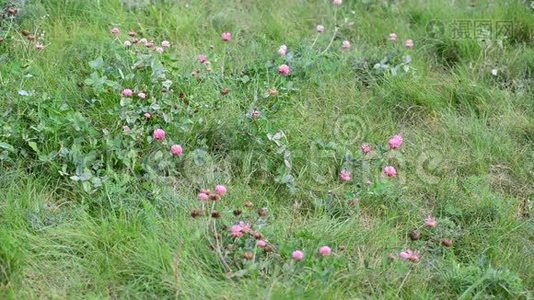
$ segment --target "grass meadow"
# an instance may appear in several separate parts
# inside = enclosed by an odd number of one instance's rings
[[[0,0],[0,299],[508,299],[531,299],[534,286],[534,2],[523,0],[183,0]]]

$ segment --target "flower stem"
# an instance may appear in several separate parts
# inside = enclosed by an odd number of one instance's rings
[[[334,32],[328,45],[321,53],[321,55],[325,54],[327,51],[331,46],[336,36],[338,30],[337,23],[337,6],[334,10]]]
[[[224,80],[225,63],[226,57],[227,47],[227,43],[225,43],[223,57],[221,71],[221,79]]]
[[[328,45],[323,51],[322,53],[321,51],[321,55],[325,54],[331,46],[335,38],[336,34],[338,30],[338,29],[336,26],[335,29],[331,39]]]
[[[320,34],[321,33],[317,33],[317,34],[311,46],[312,50],[317,41]]]
[[[216,220],[214,219],[212,225],[213,223],[213,229],[215,237],[216,247],[215,246],[218,255],[227,273],[232,273],[232,269],[230,267],[227,263],[222,254],[221,246],[219,242],[218,236],[218,232],[216,226]]]

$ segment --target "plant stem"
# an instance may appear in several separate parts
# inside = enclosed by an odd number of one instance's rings
[[[321,55],[325,54],[331,46],[335,38],[336,34],[338,30],[338,29],[336,26],[335,29],[331,39],[328,45],[323,51],[322,53],[321,51]]]
[[[326,53],[327,51],[331,46],[334,40],[338,30],[337,23],[337,6],[334,10],[334,32],[330,41],[328,45],[323,51],[321,54],[322,55]]]
[[[213,228],[212,228],[214,239],[215,237],[215,245],[212,245],[214,244],[210,242],[210,244],[214,249],[219,257],[224,268],[227,273],[231,273],[233,271],[230,267],[226,262],[222,254],[221,247],[219,243],[218,236],[218,232],[216,228],[216,219],[213,219],[213,223],[212,220],[211,213],[214,209],[215,205],[215,201],[212,201],[211,211],[208,211],[208,216],[207,229],[208,233],[207,236],[208,242],[210,239],[210,225],[213,224]]]
[[[221,71],[221,80],[225,81],[224,80],[225,63],[226,57],[227,47],[227,43],[225,43],[223,57]]]
[[[317,33],[317,34],[311,46],[312,50],[317,41],[320,34],[321,33]]]
[[[214,219],[212,225],[213,223],[213,231],[215,236],[216,248],[215,246],[218,255],[227,273],[232,273],[232,270],[225,260],[223,255],[222,254],[221,245],[219,244],[218,233],[216,226],[216,220]]]

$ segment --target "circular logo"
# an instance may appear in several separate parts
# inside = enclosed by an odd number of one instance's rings
[[[365,137],[367,128],[365,123],[360,117],[353,115],[343,115],[338,118],[335,123],[333,129],[334,139],[341,144],[346,145],[352,145],[356,143],[361,143]]]
[[[439,20],[432,20],[426,24],[426,32],[430,37],[435,38],[443,37],[445,33],[445,26],[443,22]]]

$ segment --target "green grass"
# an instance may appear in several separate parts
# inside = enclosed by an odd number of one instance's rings
[[[0,297],[9,299],[62,298],[309,299],[403,298],[410,299],[530,298],[534,287],[533,221],[534,181],[534,84],[533,9],[528,1],[391,1],[346,0],[337,10],[329,1],[225,1],[148,1],[0,0],[1,7],[17,6],[19,14],[11,20],[4,11],[0,26],[0,155]],[[215,243],[207,217],[192,219],[191,212],[202,207],[196,197],[200,189],[225,183],[229,191],[215,207],[223,216],[215,222],[228,253],[229,274],[210,243]],[[454,20],[514,21],[514,30],[507,39],[456,39],[451,31]],[[250,220],[275,249],[268,256],[255,247],[253,239],[231,240],[226,229],[240,220]],[[172,45],[162,56],[146,49],[144,57],[122,45],[130,29],[158,43],[168,39]],[[388,55],[395,66],[409,53],[411,70],[395,75],[372,68]],[[118,94],[126,87],[147,92],[149,99],[126,103]],[[420,263],[399,260],[398,253],[408,248],[421,251]],[[405,141],[400,150],[383,152],[390,137],[401,133]],[[427,32],[427,23],[433,20],[444,21],[446,32],[434,35]],[[24,28],[41,39],[46,48],[41,52],[21,33]],[[159,143],[148,138],[158,126],[167,130],[166,142]],[[167,147],[176,142],[184,147],[184,157],[171,157]],[[291,77],[279,77],[276,67],[286,61],[292,69]],[[439,220],[435,229],[423,228],[423,218],[430,213]],[[399,176],[387,179],[381,173],[384,165],[395,165]],[[208,55],[213,71],[209,72],[195,58],[202,53]],[[333,256],[321,258],[316,253],[323,244],[333,248]],[[359,148],[362,142],[374,145],[373,155],[361,155]],[[349,167],[353,180],[340,183],[338,172]],[[304,250],[305,260],[295,263],[290,256],[295,249]],[[280,45],[286,44],[291,55],[282,59],[275,53]],[[333,32],[335,15],[340,28],[331,46],[324,54]],[[232,32],[233,40],[225,45],[219,38],[222,31]],[[326,30],[314,44],[316,24],[325,24]],[[419,228],[423,238],[412,242],[408,233]],[[255,108],[263,113],[256,122],[246,116]],[[270,215],[262,222],[255,211],[266,207]],[[241,259],[245,251],[256,251],[254,262]],[[409,51],[402,46],[406,38],[414,39],[415,47]],[[400,35],[396,45],[386,40],[390,31]],[[351,40],[352,50],[341,51],[342,40]],[[109,32],[115,25],[123,31],[116,39]],[[440,245],[444,237],[453,240],[452,248]],[[276,143],[268,138],[278,132],[285,134]],[[165,78],[172,81],[169,92],[163,92]],[[275,87],[280,94],[268,97],[267,89]],[[151,111],[153,118],[145,121],[143,113]],[[243,215],[235,217],[232,210],[241,208]],[[91,83],[103,79],[102,89]],[[144,68],[131,68],[142,61]],[[122,133],[127,123],[131,133]]]

